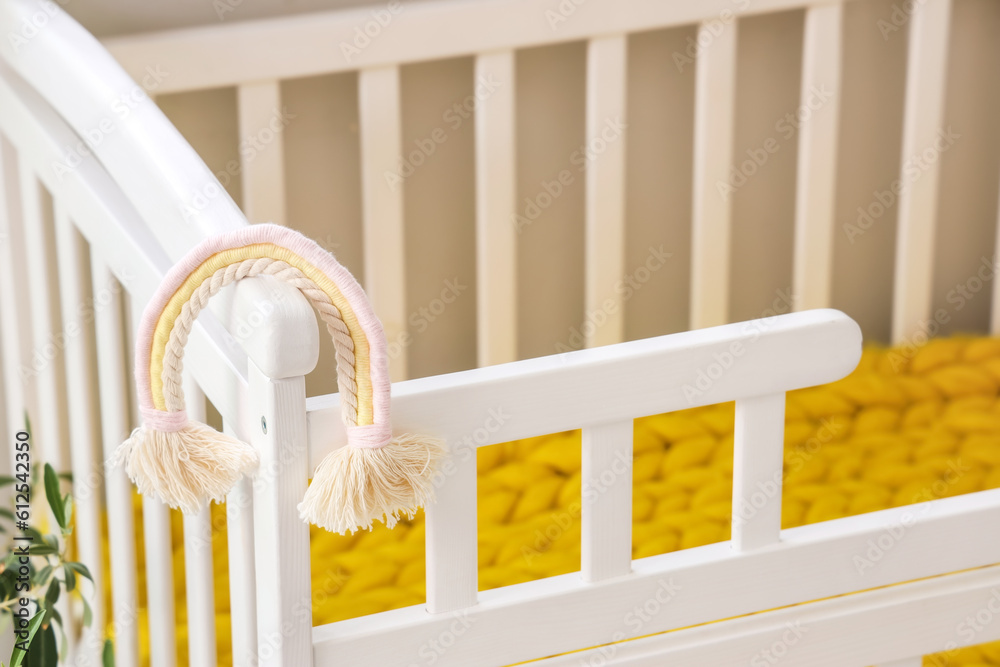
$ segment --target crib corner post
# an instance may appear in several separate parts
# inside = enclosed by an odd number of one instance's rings
[[[261,667],[310,667],[313,663],[309,526],[299,518],[297,508],[307,488],[309,475],[305,401],[305,381],[302,375],[281,379],[268,378],[251,359],[249,363],[250,425],[251,441],[260,455],[260,466],[253,482],[255,576],[257,599],[257,647],[255,664]]]

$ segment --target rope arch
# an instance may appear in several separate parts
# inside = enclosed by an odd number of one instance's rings
[[[357,412],[358,404],[355,365],[354,342],[339,310],[325,292],[298,269],[281,260],[270,258],[255,258],[234,263],[219,269],[201,284],[184,304],[179,316],[174,322],[164,353],[162,380],[167,412],[181,412],[185,410],[182,378],[184,349],[195,321],[212,297],[225,287],[246,278],[270,276],[296,287],[317,310],[334,342],[338,384],[341,395],[342,416],[346,424],[357,425]]]
[[[333,449],[318,465],[299,509],[302,519],[335,532],[351,532],[383,520],[390,528],[402,516],[411,515],[434,495],[433,475],[446,450],[440,439],[406,433],[393,436],[389,415],[388,355],[384,332],[360,286],[349,272],[315,242],[287,228],[267,224],[247,227],[203,241],[169,271],[144,312],[136,344],[136,383],[143,423],[116,451],[115,459],[144,494],[150,494],[189,513],[199,512],[208,500],[222,501],[241,476],[253,473],[260,461],[255,447],[187,418],[182,380],[185,347],[197,317],[220,290],[248,277],[270,276],[296,287],[314,306],[334,341],[342,417],[346,426],[347,446]]]

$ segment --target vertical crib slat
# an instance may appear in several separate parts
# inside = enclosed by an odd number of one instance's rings
[[[990,333],[995,336],[1000,334],[1000,281],[994,279],[992,288],[991,305]],[[994,257],[1000,257],[1000,204],[998,204],[998,217],[996,229],[996,234],[994,250]]]
[[[780,538],[782,489],[785,394],[781,393],[736,401],[733,487],[732,546],[738,551],[749,551],[777,543]]]
[[[184,515],[183,520],[189,655],[189,664],[193,667],[213,667],[217,666],[213,564],[212,533],[210,508],[206,507],[196,515]],[[204,394],[194,380],[190,372],[186,371],[183,378],[186,407],[190,419],[201,422],[206,420],[206,407]]]
[[[86,303],[84,265],[87,249],[83,238],[75,228],[64,206],[56,199],[54,215],[63,325],[66,333],[65,354],[68,407],[71,464],[74,483],[73,488],[75,525],[74,532],[80,560],[89,568],[93,581],[92,585],[79,581],[92,609],[92,625],[82,629],[77,656],[79,664],[99,664],[105,624],[104,585],[99,494],[102,490],[95,439],[96,402],[92,400],[93,379],[89,359],[93,342],[88,322],[81,316],[81,307]],[[94,303],[100,303],[101,294],[93,294]]]
[[[364,260],[364,286],[376,313],[382,321],[388,341],[397,340],[406,330],[406,285],[403,214],[403,177],[399,172],[402,143],[400,75],[398,66],[391,66],[359,71],[359,102]],[[407,346],[400,346],[400,353],[391,359],[390,372],[393,382],[407,378]]]
[[[490,80],[500,82],[495,92],[487,98],[479,101],[475,114],[477,293],[478,366],[484,366],[514,361],[517,357],[516,195],[515,112],[515,58],[512,50],[477,55],[475,66],[475,81]]]
[[[30,347],[30,318],[28,314],[28,297],[24,290],[18,288],[26,274],[21,206],[17,153],[4,137],[0,135],[0,183],[3,199],[0,211],[0,292],[0,332],[3,348],[3,375],[6,409],[10,425],[19,429],[24,428],[24,414],[33,408],[33,383],[21,381],[20,366],[30,356],[27,352]]]
[[[585,218],[586,239],[585,250],[585,305],[588,312],[601,312],[607,317],[603,326],[588,328],[587,347],[623,342],[625,334],[624,305],[615,285],[624,276],[625,234],[625,139],[627,38],[623,34],[589,40],[587,56],[586,139],[595,156],[587,162],[586,175]]]
[[[701,50],[696,61],[694,144],[691,307],[690,328],[695,329],[725,324],[728,320],[731,195],[720,191],[719,184],[728,184],[732,158],[735,92],[737,22],[732,22],[713,38],[709,47]],[[699,37],[707,28],[703,24],[699,29]]]
[[[581,569],[584,581],[594,582],[627,574],[631,571],[632,483],[632,462],[633,422],[627,421],[584,428],[582,435],[582,476],[585,486],[582,496],[582,520]]]
[[[37,391],[37,411],[32,415],[31,428],[36,467],[49,462],[57,472],[69,471],[68,436],[64,357],[63,348],[66,334],[59,324],[59,299],[53,243],[54,231],[52,201],[23,154],[19,162],[22,212],[24,229],[27,289],[30,298],[31,342],[30,356],[26,361],[26,371],[34,377]],[[68,637],[73,636],[74,617],[70,614],[68,596],[61,596],[55,606],[64,621]],[[67,641],[67,661],[75,660],[75,642]],[[49,511],[52,526],[56,525],[53,514]]]
[[[92,249],[92,282],[95,294],[104,289],[109,290],[109,303],[94,313],[100,388],[100,403],[107,502],[111,570],[114,574],[112,585],[112,608],[115,627],[115,664],[125,667],[138,666],[138,622],[135,539],[132,485],[123,468],[110,465],[117,447],[129,433],[129,403],[125,361],[126,349],[123,326],[121,291],[112,274],[103,261]]]
[[[257,607],[258,664],[262,667],[310,667],[312,663],[312,630],[309,528],[298,516],[297,506],[305,494],[310,472],[308,463],[304,380],[302,376],[278,380],[268,379],[251,360],[249,365],[250,412],[253,421],[251,442],[260,454],[259,471],[253,485],[253,494]]]
[[[38,464],[43,460],[60,472],[69,469],[64,454],[68,431],[65,421],[65,394],[63,358],[61,346],[63,332],[58,330],[58,320],[55,314],[58,308],[58,293],[53,276],[54,262],[51,252],[49,231],[52,227],[52,212],[51,201],[30,165],[22,157],[20,164],[21,199],[24,230],[27,290],[30,296],[31,340],[30,358],[26,360],[27,370],[35,379],[38,397],[38,409],[32,421],[33,445],[41,455]]]
[[[477,604],[478,586],[477,476],[476,449],[464,450],[459,447],[454,448],[450,461],[454,464],[442,478],[441,483],[437,485],[435,501],[426,507],[426,572],[427,608],[430,613],[444,613],[460,610]]]
[[[842,28],[843,6],[838,3],[807,8],[805,19],[801,93],[801,103],[805,105],[816,104],[817,90],[832,96],[823,108],[815,109],[810,121],[802,125],[799,132],[796,193],[793,291],[796,309],[826,308],[830,306],[834,231],[834,205],[839,114]]]
[[[173,579],[173,544],[171,530],[170,511],[167,505],[155,498],[144,495],[142,499],[143,529],[148,617],[150,640],[150,655],[152,667],[173,667],[177,664],[175,595]],[[137,335],[144,306],[131,301],[129,310],[133,337]]]
[[[241,142],[245,142],[249,149],[241,152],[241,164],[243,203],[243,210],[250,223],[271,222],[284,225],[286,221],[285,204],[283,130],[287,121],[281,108],[280,82],[275,80],[241,84],[237,88],[239,133]]]
[[[255,579],[252,486],[250,478],[242,478],[228,495],[226,504],[227,516],[227,535],[229,562],[232,656],[234,665],[251,665],[257,653],[257,612]],[[236,437],[229,424],[224,424],[224,433]]]
[[[900,179],[905,186],[899,194],[892,327],[893,342],[901,343],[918,331],[921,325],[931,314],[935,226],[937,211],[940,156],[935,146],[945,128],[942,126],[951,6],[950,0],[927,0],[920,9],[910,16],[907,70]],[[907,173],[914,167],[921,171],[915,181]]]

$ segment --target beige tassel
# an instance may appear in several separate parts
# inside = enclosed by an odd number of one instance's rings
[[[255,470],[258,465],[258,453],[247,444],[217,431],[206,425],[192,421],[179,431],[170,432],[151,430],[139,426],[118,448],[115,455],[115,464],[123,466],[132,481],[143,495],[151,493],[173,508],[179,508],[189,514],[197,513],[211,500],[222,502],[227,494],[242,476]]]
[[[395,437],[386,446],[379,448],[342,447],[327,455],[317,468],[304,498],[298,507],[302,519],[334,533],[352,533],[356,530],[371,528],[373,521],[382,521],[391,529],[403,516],[412,518],[417,509],[434,498],[434,475],[438,463],[446,452],[442,441],[431,438],[407,434]]]

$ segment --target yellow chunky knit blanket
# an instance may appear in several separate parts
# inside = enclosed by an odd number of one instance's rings
[[[1000,339],[950,338],[934,340],[921,348],[867,349],[857,370],[844,380],[825,386],[792,392],[787,396],[783,527],[790,527],[1000,486]],[[574,571],[580,568],[580,528],[581,460],[579,432],[568,432],[478,449],[480,587],[486,589]],[[732,497],[734,409],[728,404],[645,418],[635,421],[634,460],[633,557],[638,558],[728,539]],[[420,516],[389,531],[383,527],[346,537],[312,530],[314,624],[320,624],[424,602],[424,521]],[[219,665],[229,664],[229,602],[224,509],[214,505],[214,556]],[[927,657],[924,665],[1000,666],[999,642]],[[174,555],[180,663],[186,664],[183,552],[179,545]],[[174,513],[173,544],[182,545],[181,515]]]

